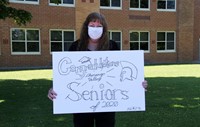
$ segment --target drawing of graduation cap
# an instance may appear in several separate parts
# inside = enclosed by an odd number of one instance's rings
[[[90,62],[91,58],[86,56],[82,57],[79,61],[80,62],[83,64],[83,63]]]

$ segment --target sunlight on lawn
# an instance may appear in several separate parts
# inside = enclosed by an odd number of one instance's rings
[[[148,65],[144,67],[144,73],[146,78],[151,77],[191,77],[189,76],[196,77],[200,77],[200,64],[183,64],[177,65],[177,64],[175,65],[164,65],[148,66]],[[45,79],[52,80],[53,74],[53,73],[52,69],[46,69],[42,70],[27,70],[9,71],[0,71],[0,75],[1,79],[16,79],[23,80],[40,79]],[[29,75],[26,74],[28,73]],[[183,69],[184,68],[186,69]]]
[[[200,100],[200,97],[195,97],[197,98],[192,98],[195,100]]]
[[[64,117],[58,117],[60,118],[57,118],[54,120],[59,122],[60,121],[65,121],[67,119]]]
[[[185,108],[185,106],[176,104],[175,104],[171,107],[178,108]]]
[[[172,100],[177,100],[180,101],[185,99],[183,98],[172,98]]]
[[[173,104],[172,107],[175,108],[192,108],[190,109],[195,108],[196,108],[200,107],[200,104],[194,105],[188,105],[186,106],[178,104]]]
[[[4,71],[0,72],[0,77],[1,77],[0,79],[7,79],[5,80],[10,79],[25,80],[40,79],[45,79],[52,80],[52,70],[50,69],[45,69],[43,70],[26,70],[10,71]]]
[[[196,108],[200,107],[200,103],[199,105],[198,102],[194,104],[189,104],[189,103],[184,106],[183,104],[172,104],[172,107],[175,108]],[[176,103],[182,102],[180,103],[185,102],[185,99],[183,98],[176,97],[178,98],[172,98],[171,100],[178,102]],[[189,102],[193,102],[191,101],[193,100],[197,101],[200,100],[200,98],[198,97],[194,97],[196,98],[191,98]]]
[[[1,103],[5,102],[5,100],[0,100],[0,104]]]
[[[200,77],[200,64],[183,64],[179,65],[166,65],[150,66],[145,66],[145,77],[192,77],[190,76],[195,77]]]

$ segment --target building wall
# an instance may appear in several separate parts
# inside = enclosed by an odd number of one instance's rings
[[[193,55],[194,35],[194,2],[192,2],[189,0],[179,1],[179,3],[177,16],[179,17],[178,20],[178,42],[177,47],[178,47],[177,51],[178,55],[178,59],[180,62],[187,61],[192,61],[193,59]],[[184,6],[187,5],[189,6]]]
[[[194,9],[195,7],[194,12],[194,37],[193,41],[194,39],[193,44],[194,42],[193,49],[194,49],[193,52],[194,56],[193,57],[194,60],[200,60],[200,16],[199,11],[200,13],[200,8],[199,4],[200,6],[200,2],[199,0],[195,0],[194,5]]]
[[[176,12],[160,12],[156,10],[157,5],[156,1],[151,1],[150,6],[150,11],[137,11],[129,10],[129,1],[123,1],[123,10],[117,10],[119,11],[106,9],[101,9],[101,13],[105,15],[108,22],[109,29],[120,30],[122,30],[123,38],[123,50],[128,50],[130,49],[129,38],[129,31],[133,30],[144,31],[149,31],[150,33],[150,53],[145,53],[145,62],[148,63],[160,63],[177,62],[177,54],[176,52],[168,53],[157,53],[156,40],[156,35],[157,31],[177,31],[177,17],[178,19]]]
[[[200,20],[199,16],[200,8],[199,6],[200,4],[199,0],[192,1],[190,0],[177,0],[176,12],[165,12],[157,11],[157,4],[156,0],[151,0],[150,7],[150,11],[137,11],[129,10],[129,1],[125,0],[122,0],[122,10],[107,9],[103,9],[99,7],[99,1],[91,0],[81,0],[76,1],[75,7],[71,7],[49,6],[47,1],[40,1],[40,5],[25,4],[21,4],[11,3],[11,6],[27,10],[31,12],[33,16],[31,23],[24,26],[19,26],[14,23],[12,19],[7,19],[4,21],[0,21],[0,68],[15,67],[47,67],[51,66],[52,62],[52,58],[50,51],[50,42],[49,29],[62,29],[75,30],[77,39],[79,38],[80,30],[83,22],[85,18],[90,12],[95,11],[99,12],[105,15],[108,23],[109,30],[118,30],[122,31],[122,50],[130,50],[129,33],[131,30],[144,31],[150,31],[150,52],[145,53],[145,63],[166,63],[187,62],[191,62],[199,60],[199,49],[200,27]],[[11,51],[10,28],[36,28],[40,29],[41,54],[37,55],[12,55]],[[176,52],[169,52],[161,53],[157,52],[156,37],[157,31],[176,31]]]
[[[76,1],[75,16],[76,20],[75,18],[76,34],[78,39],[79,38],[80,32],[80,30],[84,21],[88,14],[92,11],[99,12],[99,8],[100,2],[99,0],[78,0]]]
[[[2,53],[0,56],[0,68],[3,67],[3,68],[10,67],[44,67],[51,66],[52,62],[52,57],[50,53],[49,36],[49,30],[52,29],[66,29],[75,30],[75,9],[74,7],[70,7],[66,8],[67,7],[50,6],[48,5],[48,1],[40,1],[40,5],[24,4],[19,4],[11,3],[12,8],[13,7],[22,9],[27,10],[31,13],[33,17],[30,24],[29,23],[25,26],[18,26],[17,24],[13,23],[13,19],[6,19],[5,21],[1,21],[0,26],[2,34]],[[10,29],[12,28],[36,28],[40,29],[40,46],[41,53],[38,55],[13,55],[11,54],[11,50]]]

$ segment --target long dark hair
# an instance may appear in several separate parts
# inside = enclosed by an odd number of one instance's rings
[[[84,51],[88,50],[89,37],[88,32],[88,26],[89,22],[99,20],[103,27],[103,33],[101,37],[98,41],[97,51],[98,50],[108,50],[109,48],[109,43],[107,23],[104,16],[102,14],[95,12],[91,13],[90,13],[87,17],[83,24],[80,35],[79,43],[77,48],[79,48],[76,50],[80,51]]]

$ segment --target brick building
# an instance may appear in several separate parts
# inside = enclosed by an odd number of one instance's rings
[[[26,10],[32,13],[33,17],[32,22],[24,26],[19,26],[14,23],[12,19],[0,20],[0,68],[21,67],[50,67],[52,62],[52,51],[64,51],[68,50],[70,44],[75,40],[79,38],[80,28],[86,16],[91,12],[95,11],[104,14],[108,23],[110,39],[116,40],[122,50],[145,50],[145,63],[181,63],[199,61],[200,59],[200,0],[139,0],[139,2],[136,0],[61,0],[61,4],[57,5],[51,2],[51,0],[10,0],[10,6]]]

